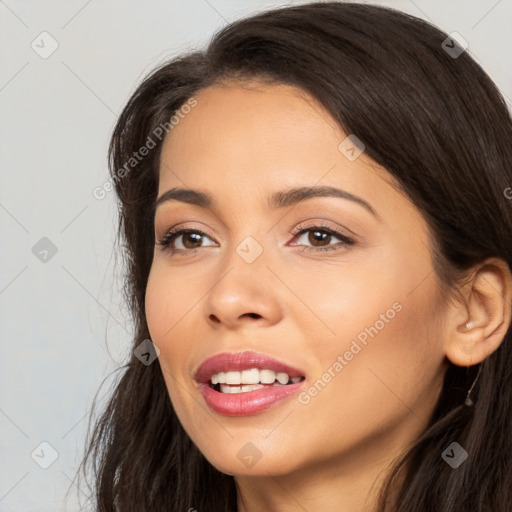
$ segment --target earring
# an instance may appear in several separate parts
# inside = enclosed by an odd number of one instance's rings
[[[466,328],[469,329],[473,326],[473,323],[470,321],[469,320],[466,324]]]
[[[464,403],[465,403],[466,406],[473,406],[474,404],[473,400],[469,397],[479,377],[481,372],[482,367],[480,364],[477,375],[474,380],[468,392]],[[469,365],[468,368],[469,370]]]

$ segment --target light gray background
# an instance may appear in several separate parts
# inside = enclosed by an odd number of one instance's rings
[[[0,426],[0,512],[79,511],[78,493],[84,502],[88,489],[76,489],[73,478],[82,453],[92,399],[104,377],[126,360],[131,340],[130,322],[120,296],[120,271],[114,264],[113,250],[116,208],[112,191],[102,200],[95,199],[91,191],[107,181],[106,155],[109,136],[119,112],[143,75],[165,58],[206,43],[215,30],[244,15],[273,6],[303,3],[250,0],[130,1],[30,1],[0,0],[0,104],[1,112],[0,153],[1,161],[0,206],[1,247],[0,260],[1,355]],[[512,104],[512,0],[491,0],[459,1],[399,0],[370,2],[395,7],[433,22],[447,32],[458,31],[469,44],[468,51],[480,62]],[[48,237],[58,250],[43,263],[31,250],[42,237]],[[45,60],[31,48],[32,41],[48,50],[50,39],[40,40],[45,30],[58,42],[58,49]],[[39,466],[52,462],[52,450],[39,443],[47,441],[59,456],[46,470]],[[116,376],[109,378],[99,395],[106,396]],[[72,490],[66,503],[63,496],[71,485]]]

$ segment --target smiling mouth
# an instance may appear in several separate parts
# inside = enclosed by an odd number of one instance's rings
[[[268,369],[251,368],[243,371],[231,371],[215,373],[211,377],[209,383],[209,387],[218,392],[226,394],[245,393],[264,388],[284,386],[295,384],[304,380],[305,376],[291,377],[286,372],[278,372]]]

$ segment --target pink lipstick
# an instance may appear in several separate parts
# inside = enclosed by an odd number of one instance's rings
[[[243,416],[257,414],[279,403],[283,400],[297,393],[304,385],[305,373],[298,369],[268,356],[254,352],[247,351],[235,353],[222,353],[207,359],[200,365],[195,374],[195,379],[199,384],[202,395],[208,406],[217,413],[230,416]]]

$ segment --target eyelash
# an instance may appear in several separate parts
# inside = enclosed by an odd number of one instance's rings
[[[163,238],[157,241],[157,245],[161,247],[162,250],[168,251],[172,254],[182,254],[187,255],[195,252],[202,248],[186,249],[177,249],[171,246],[172,242],[181,235],[193,233],[210,238],[209,235],[198,229],[185,228],[181,228],[176,230],[172,230],[166,233]],[[300,237],[301,235],[310,231],[318,231],[326,233],[340,239],[343,243],[342,247],[355,245],[355,240],[345,235],[339,231],[324,225],[320,224],[306,227],[298,226],[299,230],[294,232],[290,232],[289,234],[295,237]],[[339,247],[328,245],[329,246],[321,247],[305,246],[301,251],[311,252],[312,251],[318,251],[339,250]]]

